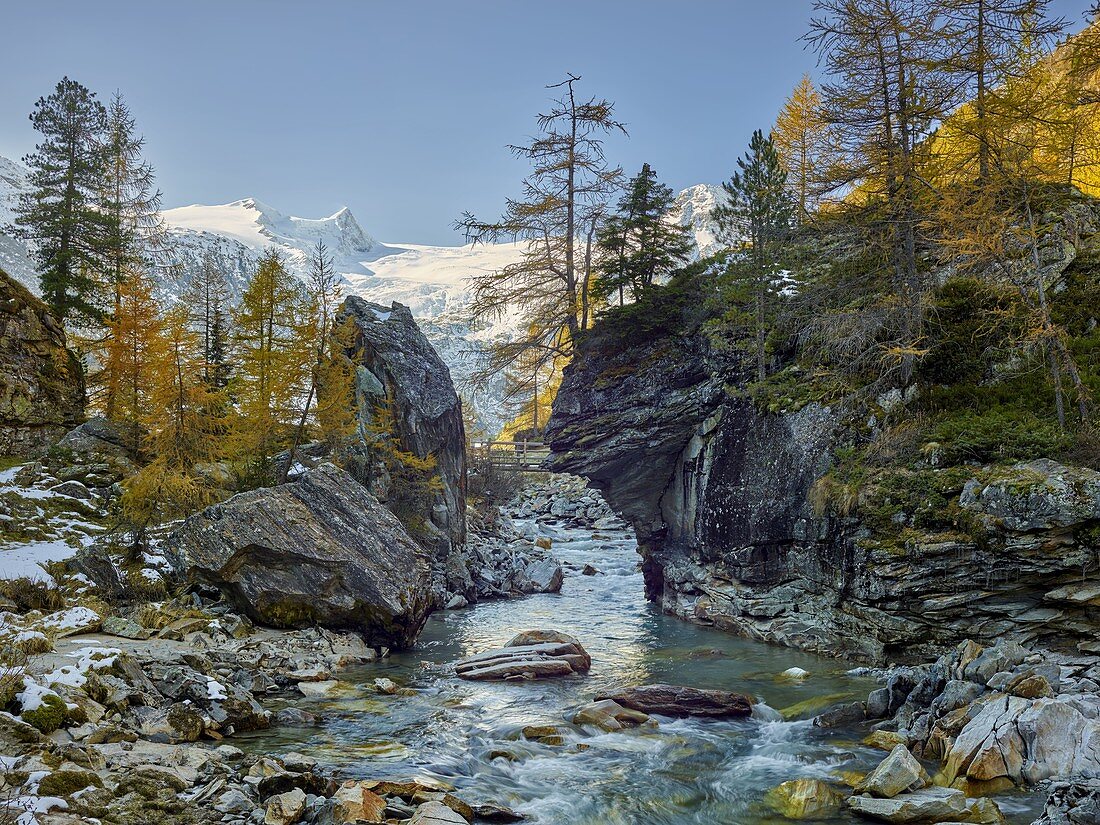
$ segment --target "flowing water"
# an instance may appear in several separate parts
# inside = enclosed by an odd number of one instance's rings
[[[868,771],[885,755],[859,743],[867,731],[814,729],[808,718],[834,702],[864,698],[877,684],[847,673],[851,664],[746,640],[664,616],[645,601],[635,542],[623,531],[598,533],[540,525],[540,531],[554,540],[554,553],[567,567],[562,593],[480,604],[469,609],[439,613],[429,621],[415,650],[341,675],[349,683],[337,697],[293,703],[324,716],[321,728],[282,728],[247,738],[242,747],[275,754],[293,750],[311,756],[342,775],[360,778],[427,777],[449,781],[467,801],[505,804],[544,824],[725,823],[748,825],[783,822],[760,803],[767,790],[791,778],[820,778],[839,785],[842,771]],[[659,726],[604,734],[569,726],[571,711],[603,691],[656,681],[748,692],[775,709],[787,709],[792,721],[659,719]],[[592,670],[587,677],[517,683],[469,682],[456,679],[446,666],[454,660],[504,643],[518,631],[536,628],[556,629],[575,635],[592,655]],[[997,799],[1012,824],[1029,822],[1043,800],[1037,795],[1013,795]],[[525,725],[560,725],[568,730],[565,745],[550,746],[522,739],[520,732]],[[410,696],[377,695],[370,684],[381,675],[417,692]],[[804,668],[811,676],[798,684],[775,678],[790,667]],[[586,562],[599,568],[600,576],[580,575]]]

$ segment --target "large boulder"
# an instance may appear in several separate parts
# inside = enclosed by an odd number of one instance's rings
[[[422,458],[433,458],[439,486],[419,507],[418,521],[429,534],[422,539],[431,546],[441,587],[474,598],[474,587],[464,564],[457,552],[466,539],[465,501],[466,497],[465,439],[461,403],[451,379],[450,372],[417,325],[408,307],[394,302],[389,308],[350,295],[341,308],[339,321],[352,320],[356,329],[353,351],[359,358],[356,368],[356,392],[362,462],[357,472],[384,503],[387,499],[391,481],[370,464],[370,438],[367,430],[381,401],[389,398],[393,411],[395,436],[402,449]]]
[[[408,535],[398,520],[347,473],[328,463],[304,474],[294,483],[244,492],[188,518],[168,539],[164,551],[176,570],[193,582],[216,586],[236,608],[258,622],[279,627],[302,627],[316,624],[359,631],[373,646],[407,647],[415,640],[433,606],[430,566],[424,550]]]
[[[64,328],[47,306],[0,269],[0,454],[31,457],[40,455],[83,418],[85,399],[84,377],[79,360],[67,349]]]

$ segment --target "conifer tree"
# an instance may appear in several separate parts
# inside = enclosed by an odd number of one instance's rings
[[[111,383],[105,389],[113,399],[113,413],[115,420],[124,426],[131,450],[138,452],[142,446],[142,425],[150,409],[154,378],[154,369],[162,344],[159,308],[155,299],[152,281],[144,269],[130,269],[119,285],[119,309],[108,318],[107,326],[110,342],[108,353],[110,364],[106,372]]]
[[[126,480],[121,503],[123,518],[133,535],[135,548],[141,548],[147,526],[188,515],[220,498],[220,490],[201,469],[223,458],[230,427],[224,390],[211,385],[205,376],[208,366],[201,335],[193,328],[191,314],[186,306],[177,304],[161,317],[159,344],[150,354],[151,386],[141,420],[146,435],[143,443],[144,451],[152,459],[138,473]]]
[[[314,352],[302,342],[312,342],[311,328],[312,318],[306,293],[288,271],[278,250],[272,249],[262,256],[234,314],[235,372],[229,388],[236,401],[240,420],[236,433],[234,454],[243,462],[250,481],[257,484],[272,483],[278,479],[271,458],[282,448],[288,445],[300,398],[306,394]]]
[[[513,154],[530,162],[532,170],[522,183],[523,197],[508,201],[501,219],[483,222],[467,212],[455,225],[473,243],[516,239],[526,243],[522,259],[497,271],[473,276],[471,315],[475,322],[517,311],[528,334],[519,338],[494,344],[481,375],[486,378],[509,368],[519,357],[534,353],[545,362],[557,356],[568,356],[578,333],[590,325],[592,318],[592,285],[595,272],[595,235],[607,202],[621,178],[621,170],[606,162],[603,141],[608,134],[625,131],[624,125],[615,119],[613,103],[601,98],[578,99],[574,86],[581,78],[570,74],[564,82],[549,87],[563,92],[547,112],[538,116],[539,134],[527,144],[509,147]]]
[[[356,369],[361,357],[358,342],[359,330],[353,318],[347,317],[340,321],[338,315],[327,337],[322,356],[314,367],[314,379],[316,387],[316,421],[322,437],[339,465],[346,466],[349,451],[354,444],[358,426],[358,400],[356,392]]]
[[[104,132],[107,112],[95,95],[80,83],[63,77],[50,96],[38,99],[30,120],[43,139],[23,161],[30,167],[30,191],[21,195],[16,212],[16,223],[22,236],[32,241],[43,298],[64,321],[98,323],[102,317],[106,244],[111,227],[109,214],[100,207],[105,171]]]
[[[719,226],[724,240],[730,245],[742,244],[747,264],[747,277],[753,308],[753,323],[755,330],[755,353],[757,380],[763,380],[766,375],[766,341],[768,313],[778,287],[778,254],[780,247],[794,220],[795,207],[787,187],[787,174],[772,140],[757,129],[751,139],[748,152],[736,161],[739,168],[723,186],[727,201],[716,207],[712,216]]]
[[[893,342],[884,348],[883,375],[896,373],[899,384],[909,384],[920,349],[924,300],[928,288],[917,261],[924,185],[920,171],[930,149],[929,136],[958,101],[958,88],[943,70],[949,40],[945,35],[943,21],[930,0],[814,0],[816,13],[805,38],[818,52],[830,81],[822,89],[825,117],[835,129],[839,159],[830,185],[848,193],[849,206],[860,205],[881,229],[893,286],[894,309],[890,323]]]
[[[989,179],[994,155],[1003,143],[1007,129],[1016,116],[1003,93],[1008,84],[1026,70],[1026,61],[1021,61],[1021,50],[1034,48],[1058,34],[1064,26],[1064,21],[1047,19],[1049,0],[938,0],[938,11],[947,22],[945,30],[949,51],[943,58],[939,68],[954,79],[968,104],[952,118],[954,129],[968,135],[972,139],[977,160],[977,175],[982,182]]]
[[[797,220],[803,224],[817,208],[818,193],[823,181],[828,179],[832,150],[832,138],[829,125],[824,116],[821,98],[809,75],[805,73],[781,109],[771,133],[771,138],[788,173],[788,184],[797,208]]]
[[[597,233],[601,277],[594,293],[602,300],[617,292],[620,306],[624,303],[624,291],[629,288],[633,300],[638,300],[654,283],[667,276],[689,259],[694,244],[689,228],[667,218],[674,200],[672,188],[658,182],[657,176],[649,164],[644,164],[640,172],[630,180],[614,214],[608,217]]]
[[[227,316],[230,309],[229,286],[226,276],[212,255],[208,253],[203,256],[201,268],[193,274],[182,297],[182,303],[190,309],[192,325],[200,337],[205,359],[204,380],[211,386],[224,388],[228,381],[228,331]]]
[[[319,373],[326,358],[326,353],[333,343],[330,339],[333,329],[335,316],[342,293],[340,276],[336,273],[333,259],[323,240],[319,240],[311,255],[311,263],[307,291],[309,296],[311,319],[301,328],[307,339],[299,343],[303,350],[313,353],[308,391],[299,416],[288,458],[282,471],[283,482],[294,463],[296,452],[304,436],[311,407],[318,389]],[[330,372],[325,379],[333,382],[337,376]],[[341,394],[336,387],[331,387],[335,392],[329,397],[337,397]],[[335,365],[333,359],[329,358],[330,367]]]

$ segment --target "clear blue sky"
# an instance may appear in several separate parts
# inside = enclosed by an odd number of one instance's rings
[[[26,114],[66,73],[106,97],[117,88],[124,93],[148,142],[148,156],[157,167],[166,206],[225,202],[252,195],[283,211],[316,218],[348,204],[366,231],[386,242],[460,243],[449,224],[464,210],[495,216],[526,170],[502,148],[527,136],[549,94],[543,87],[572,72],[583,76],[581,91],[611,98],[631,135],[610,145],[611,157],[630,171],[649,161],[673,188],[726,179],[754,128],[768,128],[779,106],[803,72],[815,70],[815,57],[800,44],[812,0],[303,0],[43,1],[6,4],[1,16],[6,34],[0,56],[0,155],[22,157],[36,142]],[[1072,18],[1076,29],[1089,0],[1054,0],[1058,12]]]

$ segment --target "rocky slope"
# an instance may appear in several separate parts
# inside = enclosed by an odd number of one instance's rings
[[[30,457],[42,452],[83,419],[85,399],[83,373],[77,358],[66,348],[65,331],[46,305],[0,269],[0,455]]]
[[[1002,637],[1065,648],[1095,649],[1100,603],[1100,473],[1051,461],[987,463],[941,461],[942,446],[931,442],[908,463],[889,466],[873,477],[868,473],[847,503],[812,501],[839,453],[874,439],[891,410],[896,420],[906,402],[901,396],[826,404],[812,400],[811,375],[790,362],[781,374],[783,392],[797,399],[752,397],[744,390],[752,379],[736,348],[706,332],[707,285],[699,283],[682,294],[657,298],[643,330],[636,321],[606,321],[586,336],[564,378],[549,425],[553,469],[585,476],[634,527],[639,538],[649,596],[671,613],[757,638],[827,653],[845,653],[870,661],[913,660],[965,639],[989,641]],[[1042,245],[1052,290],[1064,289],[1072,263],[1090,259],[1097,235],[1097,210],[1088,204],[1075,206]],[[1096,280],[1096,270],[1082,263],[1072,277]]]

